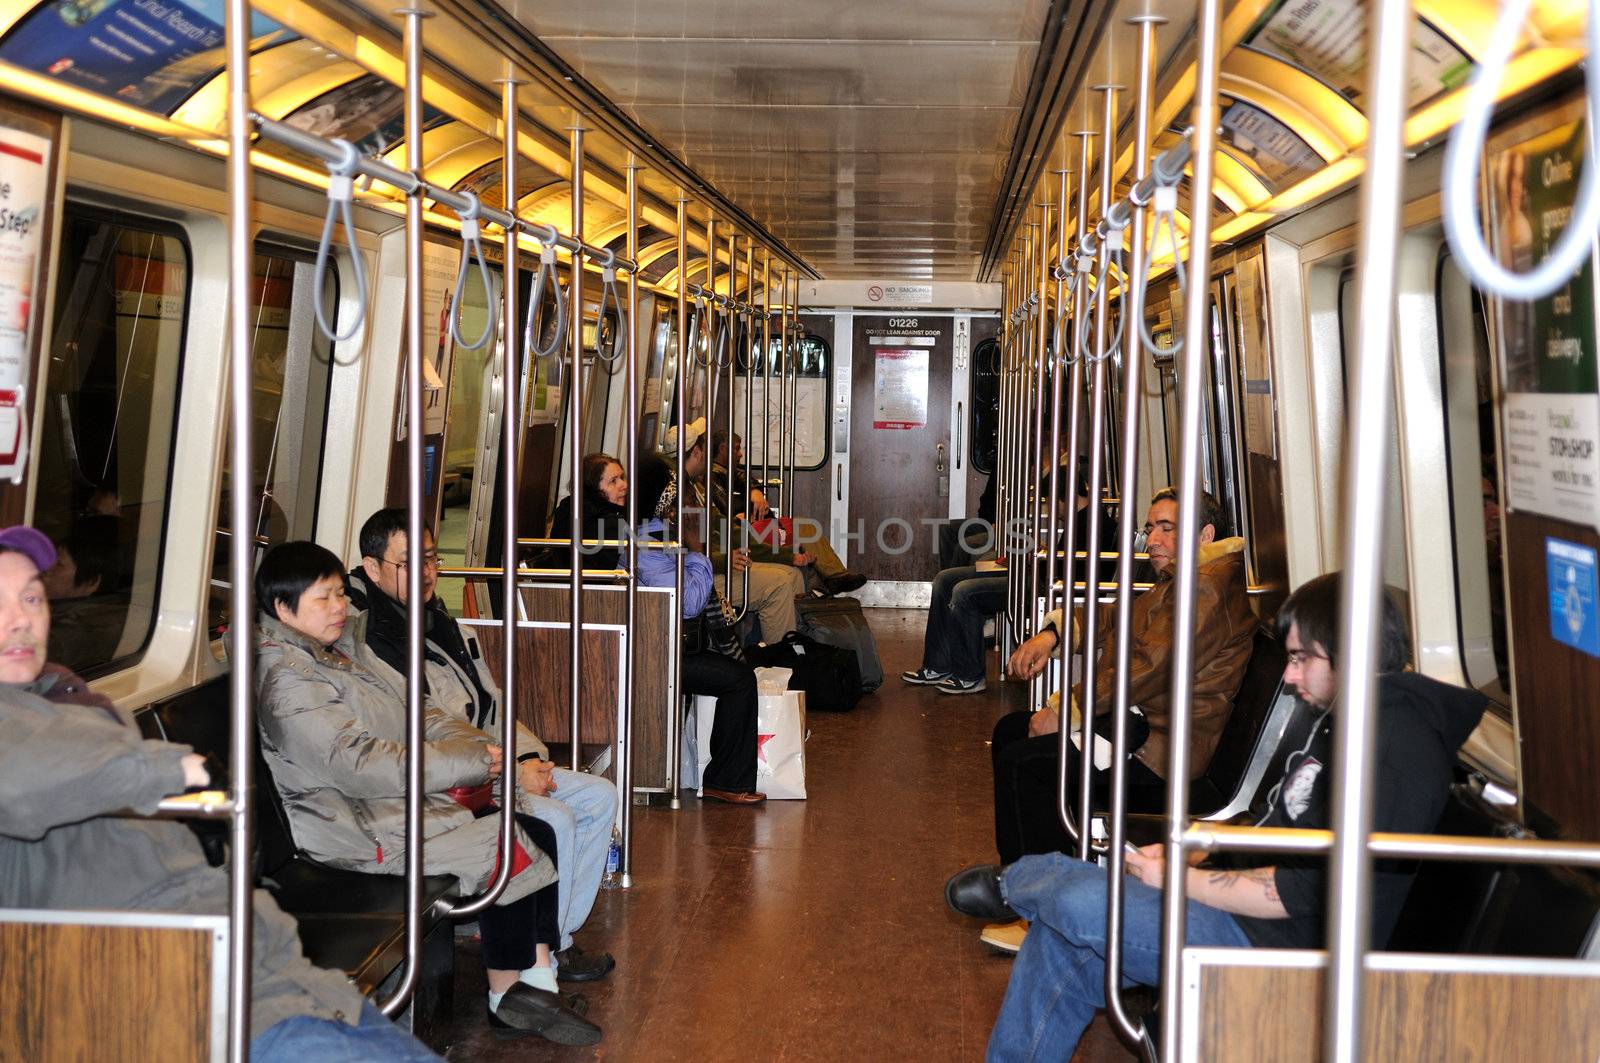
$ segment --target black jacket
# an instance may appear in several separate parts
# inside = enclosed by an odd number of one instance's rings
[[[620,539],[625,528],[625,510],[599,497],[586,494],[582,511],[583,539]],[[582,555],[581,567],[585,569],[608,570],[617,568],[620,552],[616,547],[587,547]],[[572,525],[571,514],[571,495],[559,501],[552,514],[549,538],[570,538]],[[533,559],[533,567],[566,568],[570,567],[570,550],[566,546],[542,548]]]
[[[1381,675],[1378,682],[1377,765],[1372,828],[1375,832],[1433,833],[1447,804],[1459,748],[1477,726],[1488,700],[1476,691],[1451,686],[1412,672]],[[1278,948],[1323,948],[1327,899],[1325,858],[1265,857],[1255,866],[1275,865],[1275,884],[1289,919],[1235,918],[1254,946]],[[1259,826],[1322,829],[1331,827],[1332,744],[1333,711],[1319,720],[1304,750],[1290,757]],[[1415,875],[1414,861],[1375,860],[1371,882],[1371,941],[1379,949],[1388,941]]]
[[[348,574],[349,598],[355,607],[368,612],[365,642],[375,655],[402,677],[407,675],[408,616],[401,604],[367,582],[364,570],[358,566]],[[424,609],[424,660],[443,664],[446,654],[469,680],[472,705],[467,721],[481,728],[492,718],[496,697],[481,681],[476,661],[468,650],[459,628],[441,600],[436,595]],[[424,690],[428,686],[424,667]]]

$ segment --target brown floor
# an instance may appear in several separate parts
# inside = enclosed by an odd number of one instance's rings
[[[606,1036],[596,1050],[562,1049],[532,1038],[500,1043],[489,1034],[482,1006],[485,984],[475,941],[458,945],[456,1025],[447,1057],[453,1060],[613,1059],[618,1060],[980,1060],[1011,964],[979,943],[976,925],[945,910],[941,887],[948,875],[968,864],[992,860],[992,788],[987,742],[992,724],[1022,692],[1017,686],[956,698],[901,684],[897,674],[920,664],[924,611],[873,610],[869,613],[888,681],[849,714],[811,714],[807,758],[809,800],[747,809],[701,803],[688,793],[680,810],[637,808],[633,889],[602,894],[579,943],[615,953],[619,967],[607,980],[582,987]]]

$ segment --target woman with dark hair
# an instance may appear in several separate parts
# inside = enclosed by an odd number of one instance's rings
[[[582,459],[580,467],[582,539],[620,540],[625,524],[625,509],[628,486],[624,468],[616,458],[604,453],[591,453]],[[613,546],[581,546],[583,569],[615,569],[618,563],[619,549]],[[550,538],[568,539],[572,538],[572,504],[570,495],[561,499],[552,514]],[[535,560],[535,567],[566,568],[570,562],[570,554],[565,546],[545,548]]]
[[[344,869],[379,874],[404,873],[407,707],[397,673],[381,663],[364,639],[368,613],[348,614],[343,563],[324,547],[304,541],[284,543],[266,552],[257,571],[256,695],[261,751],[282,800],[296,846],[313,859]],[[498,901],[478,915],[489,987],[489,1023],[501,1037],[533,1033],[563,1045],[598,1044],[602,1032],[579,1011],[587,1005],[559,993],[550,958],[560,939],[555,833],[519,802],[512,877]],[[454,875],[464,896],[482,891],[497,870],[499,823],[491,786],[503,773],[503,752],[490,735],[428,702],[424,707],[426,769],[423,829],[427,840],[424,873]]]
[[[707,636],[707,628],[717,626],[721,620],[710,561],[703,553],[685,551],[682,609],[686,642],[682,648],[681,689],[686,693],[715,697],[716,707],[710,743],[712,757],[702,776],[701,796],[735,804],[752,805],[765,801],[765,795],[756,790],[758,699],[754,670],[749,664],[714,647],[715,635]],[[677,497],[677,478],[665,461],[655,454],[641,454],[638,465],[640,538],[660,541],[667,536]],[[677,559],[666,549],[639,549],[637,580],[645,586],[673,586]]]

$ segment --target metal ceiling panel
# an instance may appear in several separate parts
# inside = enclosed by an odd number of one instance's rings
[[[821,0],[800,6],[784,0],[673,0],[596,5],[582,0],[501,0],[501,8],[708,182],[827,276],[861,276],[863,271],[974,280],[1001,194],[1002,167],[1028,92],[1051,0],[1009,0],[979,5],[945,0],[909,5],[863,5],[853,0]]]

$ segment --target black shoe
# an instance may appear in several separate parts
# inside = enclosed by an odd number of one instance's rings
[[[561,996],[517,982],[505,993],[498,1008],[489,1012],[489,1025],[498,1038],[507,1039],[536,1034],[554,1043],[572,1046],[591,1046],[599,1043],[602,1035],[600,1028],[573,1009]]]
[[[992,922],[1009,922],[1020,918],[1006,903],[1001,893],[999,880],[1000,868],[995,865],[980,865],[961,871],[948,880],[945,887],[945,898],[948,906],[955,912]]]
[[[606,976],[615,966],[615,961],[611,954],[605,952],[589,954],[575,944],[567,949],[556,953],[557,979],[563,982],[585,982],[598,980]]]
[[[835,595],[842,594],[859,589],[868,582],[868,577],[862,574],[848,571],[844,571],[834,576],[822,578],[822,582],[829,594]]]

